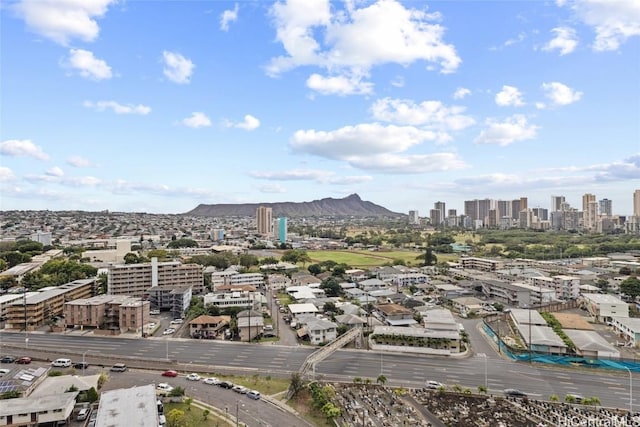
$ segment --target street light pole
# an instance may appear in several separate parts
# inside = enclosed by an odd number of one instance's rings
[[[236,404],[236,427],[239,427],[239,402],[237,399]]]
[[[633,384],[632,373],[629,367],[624,366],[624,368],[628,371],[629,375],[629,410],[630,416],[633,412]]]
[[[86,350],[82,355],[82,373],[83,377],[85,373],[85,357],[86,353],[90,351],[91,350]]]

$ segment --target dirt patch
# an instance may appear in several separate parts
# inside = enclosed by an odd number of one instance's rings
[[[565,329],[590,330],[594,330],[593,325],[588,322],[584,317],[578,314],[570,313],[565,313],[557,312],[553,313],[554,317],[560,322],[561,326]]]

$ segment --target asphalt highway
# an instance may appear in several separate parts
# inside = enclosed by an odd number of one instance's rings
[[[380,374],[386,376],[389,386],[422,387],[426,380],[435,380],[450,386],[456,385],[476,391],[478,386],[487,384],[490,394],[502,395],[504,388],[518,388],[533,398],[547,400],[553,393],[563,400],[566,394],[573,393],[588,397],[597,396],[604,406],[629,409],[630,380],[628,372],[593,371],[575,368],[564,369],[512,361],[501,357],[487,347],[482,347],[487,352],[462,358],[374,352],[370,350],[339,350],[315,367],[316,378],[351,382],[355,377],[370,378],[374,383]],[[286,377],[300,368],[306,357],[316,349],[304,346],[290,346],[184,339],[148,338],[125,338],[48,334],[30,334],[27,346],[24,334],[0,332],[0,343],[6,348],[0,348],[0,352],[17,356],[29,355],[29,351],[53,351],[58,357],[69,357],[78,362],[83,356],[91,363],[98,363],[109,355],[108,361],[118,360],[135,366],[168,367],[184,372],[197,371],[215,373],[245,373]],[[633,407],[638,409],[635,397],[639,395],[634,383],[633,392]]]

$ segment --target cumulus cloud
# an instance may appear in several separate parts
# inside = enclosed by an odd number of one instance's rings
[[[593,28],[596,34],[592,47],[596,51],[611,51],[616,50],[631,37],[640,36],[640,2],[633,0],[565,0],[557,2],[560,7],[567,7],[571,9],[575,16],[586,25]]]
[[[523,95],[518,88],[513,86],[503,85],[502,90],[495,95],[495,101],[497,105],[502,106],[523,106],[524,102],[522,98]]]
[[[315,82],[323,89],[351,82],[350,88],[359,77],[368,76],[371,67],[389,63],[395,63],[407,66],[417,61],[439,66],[441,73],[453,73],[461,62],[454,46],[443,41],[445,29],[438,23],[442,17],[436,13],[428,13],[423,9],[407,8],[395,0],[379,0],[367,5],[356,2],[347,2],[344,9],[333,8],[329,0],[308,1],[304,0],[277,1],[272,7],[271,12],[276,30],[276,38],[282,45],[287,54],[271,59],[266,69],[268,75],[275,76],[299,66],[316,66],[327,70],[332,75],[321,79],[315,77]],[[348,93],[369,93],[358,85],[354,86],[358,89]],[[345,76],[344,80],[331,80],[339,76]],[[335,93],[345,94],[339,90]]]
[[[457,88],[453,95],[453,98],[456,99],[462,99],[468,95],[472,94],[471,93],[471,92],[468,88],[460,87],[458,88]]]
[[[567,27],[558,27],[551,30],[556,36],[541,48],[546,51],[552,51],[557,50],[561,56],[568,54],[574,51],[578,44],[576,32],[573,28]]]
[[[211,122],[209,118],[205,114],[201,112],[193,112],[191,116],[182,120],[181,123],[187,127],[196,128],[207,127],[211,126]]]
[[[189,83],[195,66],[192,61],[186,58],[182,55],[178,53],[167,51],[163,51],[163,61],[164,65],[163,74],[171,81],[180,84],[185,84]]]
[[[67,45],[71,39],[79,39],[86,42],[94,41],[99,33],[99,27],[96,19],[104,16],[109,6],[118,0],[93,0],[71,1],[49,0],[22,0],[13,6],[20,17],[24,19],[29,29],[62,45]]]
[[[140,104],[136,105],[132,104],[121,104],[115,101],[100,101],[96,102],[86,101],[83,104],[84,107],[92,109],[101,112],[108,110],[112,110],[115,114],[131,114],[146,115],[151,112],[151,108],[147,106]]]
[[[526,117],[522,115],[514,115],[501,122],[494,119],[488,119],[486,122],[487,128],[481,131],[481,132],[474,142],[481,144],[496,144],[505,146],[515,142],[536,138],[538,126],[529,124]]]
[[[360,77],[339,76],[325,77],[315,73],[308,78],[306,83],[309,88],[318,92],[323,95],[342,95],[340,96],[359,94],[370,94],[373,90],[373,83],[363,81]]]
[[[111,79],[113,75],[111,67],[104,60],[96,58],[93,53],[93,52],[82,49],[70,49],[68,59],[63,65],[78,72],[82,77],[93,80],[102,80]]]
[[[545,95],[551,102],[553,106],[563,106],[571,104],[581,99],[583,93],[575,90],[559,82],[550,82],[548,83],[543,83],[541,87],[545,93]]]
[[[475,120],[471,116],[464,115],[465,107],[459,106],[454,106],[448,107],[444,105],[439,101],[425,101],[417,104],[410,100],[385,98],[377,101],[372,105],[371,110],[374,118],[378,120],[405,125],[419,126],[442,131],[445,140],[451,139],[446,132],[451,130],[456,131],[461,130],[475,124]]]
[[[0,182],[8,182],[13,181],[15,180],[15,176],[13,172],[10,168],[6,167],[0,166]]]
[[[260,126],[260,120],[251,115],[247,114],[242,122],[234,122],[227,120],[224,121],[223,124],[226,127],[233,127],[243,129],[248,131],[252,131],[256,129]]]
[[[291,139],[290,144],[294,151],[312,154],[331,159],[342,160],[361,156],[365,153],[372,155],[384,153],[395,153],[405,151],[411,147],[426,141],[434,141],[438,135],[432,131],[419,129],[412,126],[400,126],[390,125],[386,126],[376,123],[371,124],[360,124],[353,126],[347,126],[331,131],[301,130],[296,131]]]
[[[60,167],[54,166],[46,171],[45,174],[49,176],[60,177],[64,176],[64,172]]]
[[[91,162],[87,159],[80,156],[73,156],[67,159],[67,164],[71,165],[71,166],[79,168],[91,166]]]
[[[30,140],[4,140],[0,145],[0,155],[15,157],[32,157],[36,159],[45,161],[49,160],[49,155],[44,152],[41,147],[37,146]]]
[[[220,19],[220,29],[223,31],[229,31],[229,23],[237,21],[239,8],[238,3],[235,2],[234,9],[230,10],[226,10],[221,14]]]

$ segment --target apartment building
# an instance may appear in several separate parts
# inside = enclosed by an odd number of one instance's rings
[[[256,217],[257,233],[265,237],[273,237],[273,217],[272,208],[268,207],[261,206],[256,209]]]
[[[122,331],[139,331],[145,319],[149,319],[149,301],[144,301],[139,298],[123,295],[100,295],[89,298],[84,298],[71,301],[64,304],[65,326],[69,328],[78,327],[82,329],[87,328],[99,330]]]
[[[249,292],[245,291],[243,292],[235,291],[233,292],[209,293],[204,296],[204,306],[211,305],[216,306],[222,309],[229,307],[243,307],[255,309],[259,309],[261,305],[266,304],[266,298],[260,292]]]
[[[628,304],[617,297],[609,294],[600,294],[584,293],[582,295],[584,304],[591,315],[597,320],[603,322],[609,322],[614,318],[629,318],[629,304]]]
[[[55,317],[63,314],[65,302],[77,299],[91,297],[94,293],[96,278],[78,280],[55,287],[44,288],[38,292],[34,292],[23,295],[23,298],[12,301],[7,307],[6,316],[7,318],[5,326],[6,329],[26,329],[32,331],[46,324],[46,322]]]
[[[151,263],[129,264],[116,264],[109,266],[108,273],[107,294],[116,295],[122,294],[144,298],[148,289],[157,286],[169,286],[178,287],[191,286],[194,294],[202,294],[204,290],[204,279],[202,267],[196,264],[183,264],[177,261],[163,262],[158,262],[157,258],[152,258]]]
[[[173,318],[182,318],[189,308],[193,295],[192,287],[188,285],[178,286],[170,285],[165,285],[161,286],[155,286],[147,289],[146,298],[154,309],[171,312]]]
[[[483,271],[495,271],[504,268],[504,262],[500,260],[472,257],[462,257],[459,262],[463,269],[473,269]]]

